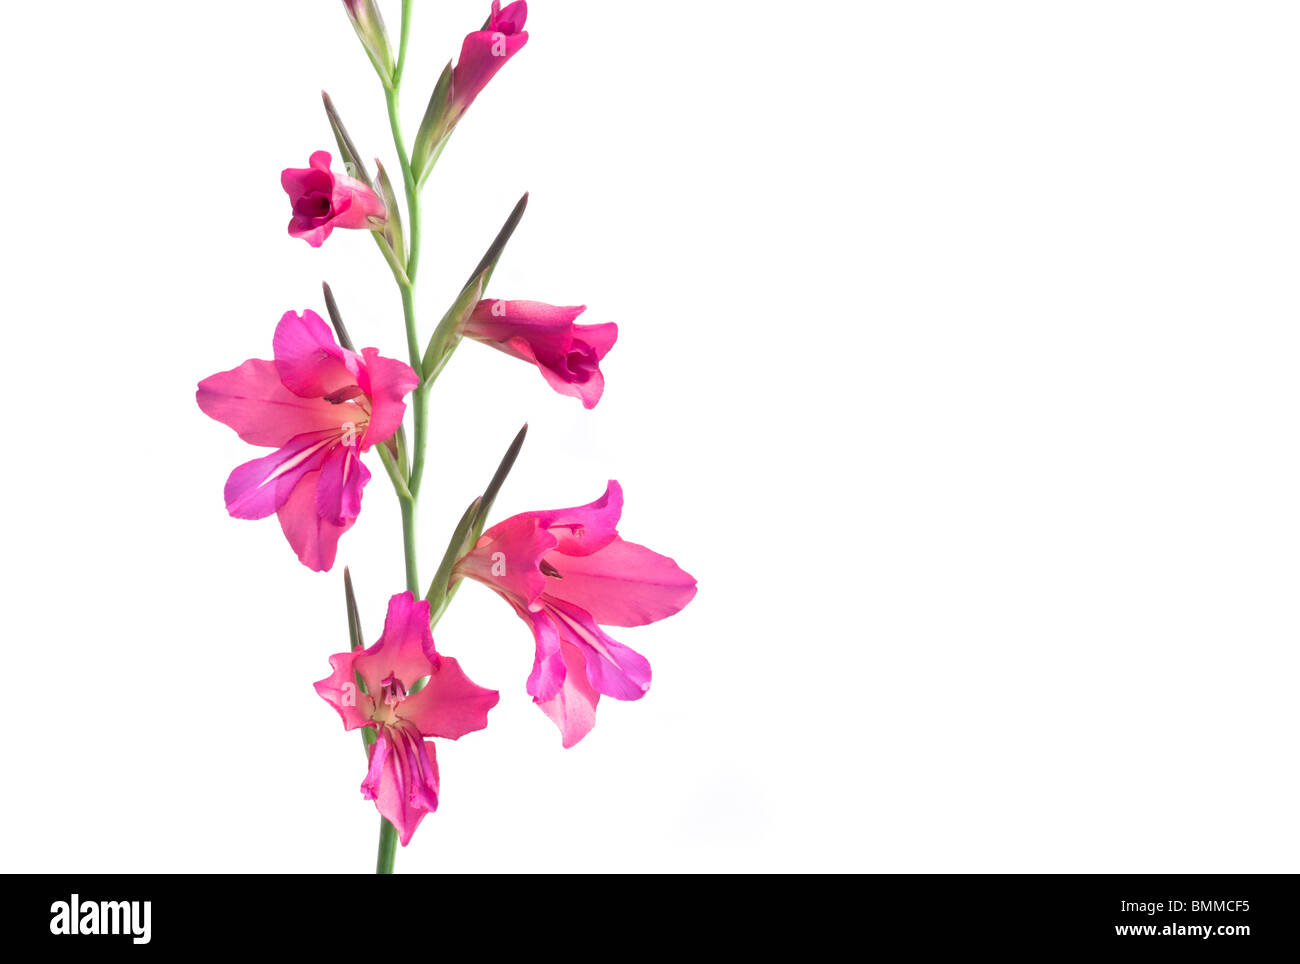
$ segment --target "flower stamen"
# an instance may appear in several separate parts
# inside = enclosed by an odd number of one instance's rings
[[[391,673],[381,683],[383,699],[384,704],[391,707],[399,704],[408,696],[407,687]]]

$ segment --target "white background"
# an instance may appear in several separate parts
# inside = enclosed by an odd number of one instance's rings
[[[528,629],[486,588],[467,585],[436,632],[439,647],[503,696],[486,730],[440,746],[442,805],[398,856],[398,870],[1296,871],[1298,575],[1297,225],[1300,221],[1297,12],[1292,3],[1098,2],[647,4],[536,0],[527,43],[471,109],[430,182],[420,310],[426,334],[524,189],[533,201],[493,280],[493,295],[590,306],[584,320],[620,322],[605,398],[593,412],[550,391],[535,370],[476,344],[463,346],[431,398],[437,427],[420,534],[425,574],[520,423],[533,430],[496,515],[589,502],[615,477],[627,491],[622,534],[672,556],[700,580],[698,599],[672,620],[614,635],[651,658],[655,686],[639,704],[602,700],[594,733],[571,751],[523,691],[533,649]],[[1,478],[5,689],[0,869],[32,871],[363,871],[371,869],[378,816],[360,796],[362,747],[311,688],[346,644],[340,568],[352,565],[370,642],[402,577],[397,507],[379,463],[334,573],[300,567],[274,521],[232,521],[220,497],[229,469],[258,454],[193,404],[199,379],[269,352],[272,329],[284,310],[323,309],[318,284],[329,279],[357,342],[404,356],[399,302],[376,248],[362,233],[337,232],[320,251],[289,237],[279,171],[333,145],[318,98],[328,88],[362,149],[393,164],[380,88],[337,2],[11,4],[0,32],[4,210],[0,294],[9,436]],[[486,14],[486,1],[418,2],[403,114],[412,133],[437,72]]]

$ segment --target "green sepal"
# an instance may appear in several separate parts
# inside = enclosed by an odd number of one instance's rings
[[[322,286],[326,308],[340,345],[347,350],[355,352],[355,347],[344,324],[331,288],[326,282],[322,282]]]
[[[344,578],[345,600],[351,651],[363,648],[364,638],[349,569],[344,566]]]
[[[518,201],[481,260],[472,273],[466,284],[471,284],[481,274],[485,274],[484,288],[490,278],[503,251],[522,218],[527,206],[529,195],[526,191]]]
[[[451,595],[452,570],[461,557],[471,548],[475,539],[473,529],[481,508],[482,502],[481,498],[476,498],[465,511],[453,534],[425,597],[430,605],[430,615],[431,625],[436,623],[445,609]]]
[[[364,640],[359,613],[350,576],[350,570],[345,565],[344,572],[344,586],[350,644],[352,652],[363,648]],[[362,727],[363,750],[369,759],[369,747],[376,741],[377,735],[372,727]],[[360,673],[353,671],[359,694],[367,694],[367,689]]]
[[[384,239],[404,267],[406,262],[403,228],[400,205],[389,178],[381,162],[376,158],[377,176],[381,195],[387,211],[387,220],[383,231]]]
[[[328,94],[322,90],[322,98],[328,120],[334,134],[347,173],[361,181],[373,190],[374,185],[356,148],[341,120]]]
[[[379,7],[373,0],[364,0],[359,4],[355,5],[345,2],[345,8],[351,22],[371,62],[385,87],[390,89],[393,85],[395,72],[395,62],[391,45]]]
[[[423,183],[451,132],[447,115],[450,106],[451,84],[453,69],[450,60],[438,79],[412,146],[411,169],[417,183]]]
[[[422,362],[422,375],[426,383],[437,377],[459,342],[462,328],[485,291],[499,259],[520,221],[527,206],[529,196],[526,192],[515,206],[453,304],[440,321],[428,344]]]
[[[459,342],[461,330],[481,298],[485,280],[481,275],[466,285],[440,321],[428,343],[422,362],[422,373],[426,383],[435,378],[445,364],[455,346]]]
[[[501,460],[491,480],[480,498],[481,507],[473,526],[473,541],[477,541],[483,530],[497,495],[512,469],[524,443],[529,425],[525,423],[514,439]]]

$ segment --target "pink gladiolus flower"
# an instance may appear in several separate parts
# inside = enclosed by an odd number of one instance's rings
[[[696,594],[696,581],[671,559],[619,537],[616,530],[622,507],[622,489],[611,480],[603,497],[585,507],[519,514],[488,529],[470,552],[458,561],[453,575],[480,580],[506,599],[534,633],[537,653],[526,691],[560,729],[565,748],[573,746],[594,726],[597,701],[602,694],[621,700],[638,700],[650,687],[651,671],[644,657],[606,635],[598,624],[639,627],[680,611]]]
[[[585,306],[561,307],[530,301],[483,300],[478,303],[464,327],[464,334],[512,356],[536,365],[546,380],[557,392],[579,398],[587,409],[594,408],[603,393],[604,379],[598,365],[617,340],[617,324],[576,325],[573,321],[585,310]]]
[[[502,11],[499,0],[494,0],[487,28],[468,34],[464,39],[460,56],[453,70],[447,124],[448,129],[456,123],[495,74],[528,41],[528,33],[523,30],[527,15],[527,4],[521,0],[511,3]]]
[[[281,176],[282,187],[290,197],[293,213],[287,230],[292,237],[302,238],[314,247],[319,247],[327,239],[334,228],[371,229],[382,228],[387,218],[386,208],[381,198],[364,183],[346,175],[336,175],[330,169],[332,157],[328,151],[317,151],[311,155],[308,168],[283,170]]]
[[[498,703],[499,693],[476,685],[467,678],[455,659],[437,654],[429,627],[430,605],[407,591],[390,598],[383,634],[370,648],[330,656],[331,676],[314,684],[316,691],[336,709],[348,730],[369,726],[378,731],[377,741],[370,747],[369,768],[360,790],[365,798],[376,802],[377,809],[398,831],[400,843],[405,847],[425,814],[437,810],[439,786],[435,744],[425,737],[454,739],[487,726],[487,712]],[[417,681],[429,677],[424,688],[411,692]],[[357,677],[364,683],[364,693],[357,688]]]
[[[274,361],[251,359],[232,370],[213,375],[198,384],[197,401],[203,412],[232,428],[249,444],[278,448],[273,454],[241,465],[232,472],[224,489],[228,511],[235,518],[258,519],[276,512],[288,541],[303,563],[317,572],[332,568],[339,539],[359,515],[363,487],[371,476],[359,458],[364,451],[389,439],[399,428],[405,413],[404,396],[419,383],[416,374],[406,363],[380,356],[375,348],[365,348],[360,354],[338,346],[326,322],[309,309],[302,314],[287,312],[278,324],[273,339]]]

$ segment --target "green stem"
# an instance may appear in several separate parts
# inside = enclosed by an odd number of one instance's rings
[[[420,374],[422,360],[416,320],[414,292],[419,262],[421,231],[421,217],[418,192],[401,129],[399,108],[401,81],[405,63],[411,19],[411,0],[403,0],[399,52],[392,85],[385,88],[385,97],[394,144],[402,172],[408,209],[407,251],[402,271],[390,261],[401,295],[410,364]],[[416,513],[418,493],[423,470],[427,433],[427,393],[422,383],[413,393],[414,438],[411,455],[412,467],[404,493],[396,486],[397,476],[393,477],[401,507],[404,555],[407,587],[418,600],[421,596],[416,549]],[[392,874],[397,841],[395,827],[382,816],[376,864],[376,874]]]
[[[416,552],[416,501],[402,499],[401,504],[405,568],[407,587],[417,599],[421,597],[419,582]]]
[[[406,59],[411,20],[410,12],[411,0],[403,0],[398,57],[393,77],[393,86],[399,86],[402,78]]]
[[[393,825],[385,818],[381,817],[381,823],[376,865],[376,874],[392,874],[394,865],[397,839],[397,834]]]

